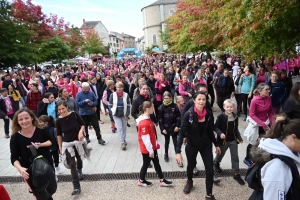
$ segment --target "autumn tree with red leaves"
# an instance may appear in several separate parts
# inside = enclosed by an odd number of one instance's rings
[[[81,49],[83,53],[88,53],[89,55],[94,54],[102,53],[102,54],[106,53],[106,51],[100,38],[98,34],[93,28],[84,26],[82,27],[82,31],[84,39],[82,47],[82,49]]]
[[[223,50],[229,50],[235,53],[245,55],[249,60],[260,56],[271,57],[284,53],[291,55],[295,53],[295,47],[300,41],[300,2],[289,0],[268,0],[262,1],[242,0],[201,0],[197,1],[191,0],[183,0],[178,2],[176,12],[169,18],[167,22],[170,29],[170,36],[171,50],[175,52],[196,52],[200,50],[205,51],[214,49]]]

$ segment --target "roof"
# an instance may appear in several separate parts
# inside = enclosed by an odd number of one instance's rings
[[[159,0],[149,5],[142,8],[141,10],[142,10],[147,7],[158,5],[173,4],[177,4],[179,0]]]
[[[88,28],[92,27],[90,28],[95,28],[95,25],[96,27],[99,23],[103,25],[102,26],[107,30],[108,33],[108,30],[107,29],[101,21],[84,21],[86,22],[82,25],[86,25],[84,26]]]
[[[136,38],[133,36],[129,35],[125,33],[120,33],[113,31],[110,32],[110,33],[115,35],[118,36],[125,38],[125,37],[128,38],[128,37],[131,38]]]

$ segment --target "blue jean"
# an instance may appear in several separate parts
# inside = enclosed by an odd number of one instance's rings
[[[27,97],[28,96],[23,96],[25,97],[20,98],[20,101],[22,105],[22,108],[25,108],[26,106],[26,102],[25,104]]]
[[[5,119],[3,119],[4,121],[4,130],[6,135],[10,134],[9,133],[9,128],[10,120],[9,119],[11,119],[12,121],[14,114],[10,114],[12,115],[7,115],[8,117],[8,119],[3,118]]]

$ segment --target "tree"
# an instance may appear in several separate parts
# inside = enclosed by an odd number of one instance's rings
[[[81,49],[82,49],[83,52],[87,52],[90,56],[92,54],[96,54],[100,53],[105,54],[106,52],[106,51],[101,40],[98,35],[98,34],[94,29],[90,27],[88,28],[84,26],[83,27],[83,31],[84,41]]]
[[[29,64],[33,62],[36,58],[36,54],[33,54],[34,48],[30,43],[31,37],[34,36],[34,31],[28,30],[27,26],[21,23],[13,18],[13,8],[11,4],[4,0],[0,0],[0,38],[1,36],[0,45],[0,63],[3,63],[6,67],[10,66],[14,66],[17,64]]]
[[[79,28],[72,25],[71,29],[70,27],[67,34],[65,38],[65,40],[70,47],[71,49],[68,57],[71,58],[73,58],[80,54],[81,48],[81,47],[83,44],[84,40],[83,36],[82,36]]]
[[[241,54],[250,59],[256,58],[261,56],[270,57],[277,56],[283,52],[290,54],[295,53],[295,45],[300,41],[300,5],[299,1],[283,0],[268,0],[262,1],[242,0],[201,0],[197,1],[191,0],[183,0],[178,3],[176,12],[169,18],[167,23],[170,28],[170,33],[172,45],[171,50],[179,52],[187,52],[196,50],[207,51],[214,49],[224,50],[231,49],[236,53]]]

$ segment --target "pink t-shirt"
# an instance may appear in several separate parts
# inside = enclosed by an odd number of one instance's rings
[[[10,104],[10,107],[6,106],[7,115],[10,115],[14,113],[13,105],[9,97],[5,98],[3,98],[6,105],[9,104]]]
[[[68,93],[71,93],[72,89],[71,85],[61,85],[60,88],[62,88],[66,89]]]
[[[265,74],[261,75],[258,73],[256,81],[257,83],[257,85],[261,83],[265,83],[266,81]]]

